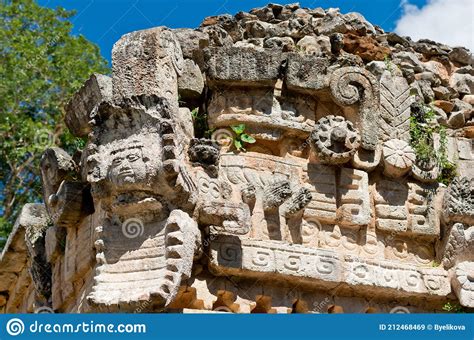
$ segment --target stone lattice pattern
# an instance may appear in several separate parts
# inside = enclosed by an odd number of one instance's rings
[[[474,205],[472,181],[474,177],[474,75],[472,54],[462,47],[450,47],[427,40],[415,42],[372,25],[357,13],[340,14],[338,9],[308,9],[274,4],[245,13],[207,17],[198,29],[171,29],[160,27],[124,35],[113,47],[113,76],[93,75],[67,105],[66,123],[74,135],[88,138],[83,152],[72,157],[59,148],[46,149],[41,162],[44,205],[26,205],[0,258],[0,312],[32,312],[42,306],[60,312],[187,312],[292,313],[387,312],[400,305],[414,312],[440,311],[447,301],[473,309]],[[410,116],[420,103],[432,103],[436,118],[429,124],[446,127],[448,158],[457,164],[458,177],[447,187],[435,181],[439,172],[436,162],[421,165],[410,145]],[[230,126],[245,124],[245,132],[257,141],[245,145],[246,152],[234,149],[228,139],[237,138]],[[435,147],[441,138],[435,134]]]

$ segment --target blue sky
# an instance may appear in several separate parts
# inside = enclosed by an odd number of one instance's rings
[[[137,30],[163,25],[171,28],[188,27],[193,28],[198,27],[204,17],[227,13],[234,14],[242,10],[247,11],[253,8],[266,5],[271,0],[131,0],[83,0],[79,1],[61,0],[38,0],[41,5],[51,7],[61,6],[67,9],[77,9],[77,14],[73,21],[75,34],[82,34],[90,40],[98,44],[104,57],[110,60],[110,55],[113,44],[125,33]],[[388,31],[393,31],[396,25],[396,21],[401,17],[406,0],[304,0],[300,2],[301,6],[313,8],[318,7],[339,7],[342,13],[354,11],[362,13],[371,23],[378,25]],[[410,0],[410,4],[420,7],[425,6],[428,0]],[[294,1],[272,1],[282,4],[296,2]]]

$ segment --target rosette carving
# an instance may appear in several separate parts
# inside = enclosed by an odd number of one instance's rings
[[[387,176],[396,178],[404,175],[411,170],[412,165],[416,158],[416,156],[413,150],[407,142],[397,139],[391,139],[383,144],[383,148],[384,172]]]
[[[310,137],[317,151],[318,155],[323,162],[338,164],[348,162],[360,145],[360,136],[358,130],[354,127],[352,123],[344,119],[344,117],[331,115],[322,118],[317,122],[313,131]]]

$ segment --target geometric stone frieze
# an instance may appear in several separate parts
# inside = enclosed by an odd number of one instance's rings
[[[445,270],[437,268],[419,268],[415,266],[396,263],[392,261],[373,259],[361,259],[350,255],[343,256],[332,250],[310,248],[299,245],[290,245],[275,241],[267,241],[245,240],[230,236],[219,235],[211,241],[211,270],[217,275],[233,275],[245,277],[253,277],[259,273],[274,274],[270,277],[276,280],[291,281],[298,280],[328,287],[332,286],[336,283],[345,283],[355,287],[368,287],[381,293],[386,289],[393,290],[406,295],[415,294],[427,294],[441,296],[449,295],[450,289],[448,274]]]

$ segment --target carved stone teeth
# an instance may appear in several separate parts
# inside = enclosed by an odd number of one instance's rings
[[[287,216],[293,215],[304,209],[310,202],[312,200],[312,196],[309,190],[305,188],[302,188],[298,190],[298,191],[290,200],[288,209],[287,210]]]
[[[244,202],[249,203],[255,201],[256,197],[256,190],[255,186],[251,185],[248,186],[242,189],[242,197]]]

